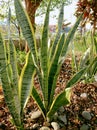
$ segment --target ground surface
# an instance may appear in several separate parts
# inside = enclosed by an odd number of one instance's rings
[[[61,125],[60,130],[97,130],[97,84],[95,83],[88,84],[80,83],[80,82],[76,84],[72,90],[71,102],[69,106],[63,107],[64,109],[62,112],[62,113],[65,117],[65,121],[61,121],[57,120],[57,122]],[[36,103],[32,100],[34,99],[30,98],[26,108],[25,111],[25,117],[24,121],[25,127],[26,130],[30,130],[33,129],[33,125],[36,124],[38,124],[38,128],[35,129],[38,130],[39,130],[40,127],[44,125],[46,125],[43,121],[43,120],[42,116],[35,120],[32,120],[31,117],[32,112],[37,111],[38,109]],[[2,90],[2,88],[0,85],[0,130],[16,130],[16,129],[10,122],[11,117],[5,102]],[[56,91],[56,94],[60,93],[64,88],[66,83],[71,76],[72,72],[70,61],[72,60],[68,59],[64,62],[64,63],[61,70],[60,75],[58,79]],[[39,86],[36,77],[35,82],[37,89]],[[48,127],[52,130],[54,129],[50,126]]]

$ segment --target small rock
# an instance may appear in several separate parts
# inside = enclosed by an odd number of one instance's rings
[[[33,129],[37,129],[39,126],[39,124],[37,123],[32,126]]]
[[[48,122],[44,122],[43,125],[49,127],[50,125],[50,123]]]
[[[38,118],[42,115],[41,111],[38,110],[38,111],[32,113],[31,116],[32,121],[33,120]]]
[[[47,127],[44,126],[39,129],[41,130],[51,130],[49,129],[51,128]]]
[[[86,99],[87,99],[87,93],[82,93],[80,96],[81,98]]]
[[[55,130],[59,130],[60,128],[59,124],[56,122],[52,122],[51,124],[54,129]]]
[[[83,111],[82,114],[83,117],[88,120],[92,120],[90,119],[92,118],[90,112],[86,111]]]
[[[60,120],[66,125],[67,124],[67,120],[66,115],[61,115],[57,118]]]
[[[65,112],[64,111],[64,108],[65,107],[61,106],[58,111],[61,113]]]
[[[89,126],[85,124],[83,124],[80,128],[80,130],[89,130]]]

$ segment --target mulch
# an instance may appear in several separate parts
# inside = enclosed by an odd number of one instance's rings
[[[62,130],[80,130],[80,127],[84,124],[88,125],[89,126],[89,130],[97,130],[97,83],[91,83],[87,84],[80,82],[79,82],[72,88],[71,102],[68,106],[64,106],[65,113],[67,118],[67,123]],[[8,109],[4,99],[2,88],[2,86],[0,86],[0,130],[16,130],[15,126],[10,122],[11,120],[11,116]],[[69,57],[68,60],[67,58],[62,66],[59,77],[57,83],[55,94],[57,94],[61,92],[65,87],[66,83],[70,78],[72,75],[71,59]],[[33,124],[38,123],[41,125],[44,125],[44,122],[43,117],[41,117],[38,119],[34,121],[31,120],[31,113],[38,110],[38,108],[34,100],[30,97],[30,98],[25,109],[25,113],[24,124],[26,130],[31,130],[33,125]],[[82,115],[83,110],[84,111],[88,111],[90,112],[92,117],[90,120],[86,120]],[[35,77],[35,81],[36,87],[37,88],[39,89],[39,85],[37,81],[37,77]],[[84,97],[80,96],[84,93],[87,94],[87,97]],[[53,130],[52,127],[51,130]]]

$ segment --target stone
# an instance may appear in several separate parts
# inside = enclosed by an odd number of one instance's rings
[[[51,126],[52,126],[54,130],[59,130],[60,128],[59,124],[56,122],[51,122]]]
[[[65,112],[64,111],[64,108],[65,107],[61,106],[58,111],[61,113]]]
[[[47,127],[44,126],[39,129],[41,130],[51,130],[49,129],[51,128]]]
[[[90,112],[86,111],[84,111],[83,110],[82,115],[86,120],[91,120],[92,117],[91,116]]]
[[[80,128],[80,130],[89,130],[89,126],[85,124],[83,124]]]
[[[80,97],[84,99],[87,99],[88,96],[87,93],[81,93]]]
[[[57,118],[60,120],[66,125],[67,123],[67,119],[65,114],[63,115],[61,115]]]
[[[37,129],[39,126],[38,122],[37,124],[36,122],[32,127],[33,129]]]
[[[46,121],[46,122],[43,123],[43,126],[45,126],[49,127],[50,125],[50,123]]]
[[[38,111],[32,113],[31,116],[32,121],[33,120],[39,118],[42,114],[42,112],[38,110]]]

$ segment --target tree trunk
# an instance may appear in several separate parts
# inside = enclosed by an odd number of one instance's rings
[[[29,0],[25,0],[25,4],[26,10],[28,14],[31,21],[33,27],[35,28],[35,15],[36,11],[40,4],[42,0],[33,0],[35,1]]]
[[[26,10],[30,19],[32,25],[34,29],[35,32],[35,15],[36,11],[40,4],[42,0],[33,0],[35,1],[29,0],[25,0],[25,4]],[[26,44],[25,49],[27,53],[29,50],[27,43]]]

